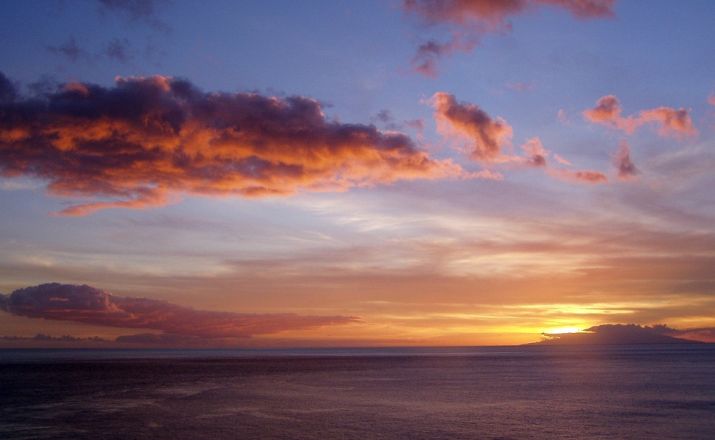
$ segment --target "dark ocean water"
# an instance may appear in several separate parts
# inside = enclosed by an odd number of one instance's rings
[[[410,349],[251,351],[144,351],[0,350],[0,438],[5,439],[334,439],[715,439],[715,346],[623,347],[607,348],[530,347]]]

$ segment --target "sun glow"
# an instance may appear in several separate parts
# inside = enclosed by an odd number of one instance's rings
[[[549,329],[549,330],[544,332],[544,333],[549,334],[557,334],[576,333],[581,332],[581,329],[577,327],[559,327],[557,328]]]

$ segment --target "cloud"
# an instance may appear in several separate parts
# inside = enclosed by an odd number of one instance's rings
[[[15,100],[17,96],[17,91],[13,83],[0,71],[0,103],[7,102],[11,102]]]
[[[462,26],[471,26],[488,25],[489,27],[504,26],[509,17],[540,6],[552,6],[562,8],[566,10],[576,17],[585,19],[609,17],[613,16],[613,6],[616,0],[403,0],[403,10],[417,15],[430,24],[449,23]]]
[[[447,42],[441,43],[434,40],[430,40],[420,45],[413,60],[413,67],[416,72],[433,77],[437,75],[437,61],[442,57],[459,51],[468,52],[474,49],[479,43],[483,35],[492,32],[504,32],[511,29],[509,17],[543,6],[550,6],[560,8],[569,12],[575,17],[582,19],[601,18],[613,16],[613,5],[616,0],[403,0],[403,9],[407,14],[415,16],[429,26],[443,26],[450,30],[452,36]]]
[[[159,30],[165,31],[169,29],[167,24],[162,21],[158,16],[163,4],[167,4],[167,0],[98,0],[103,11],[112,12],[122,16],[132,22],[142,22]]]
[[[626,180],[634,178],[639,172],[635,165],[632,161],[630,155],[630,151],[628,143],[626,141],[622,141],[617,152],[616,153],[613,158],[613,163],[617,170],[618,176],[621,179]]]
[[[692,329],[673,330],[672,334],[680,338],[685,339],[706,342],[711,343],[715,343],[715,328],[690,328]]]
[[[590,170],[575,170],[564,168],[555,168],[549,164],[548,159],[550,153],[543,145],[541,141],[537,136],[528,140],[522,147],[527,157],[518,157],[511,160],[523,163],[529,166],[542,168],[548,175],[568,182],[594,184],[604,183],[608,180],[605,174],[598,171]],[[557,154],[553,154],[557,164],[569,166],[573,164]]]
[[[656,123],[659,127],[658,133],[662,136],[691,136],[697,134],[688,110],[683,108],[677,109],[663,106],[641,111],[638,115],[623,117],[619,99],[613,95],[607,95],[598,99],[596,106],[583,112],[585,119],[591,122],[606,125],[623,131],[629,134],[633,134],[637,128],[649,123]]]
[[[544,147],[542,143],[538,137],[535,137],[528,140],[522,147],[527,156],[526,161],[529,165],[539,167],[545,167],[547,164],[547,157],[549,153]]]
[[[567,124],[569,122],[569,118],[567,112],[563,109],[559,109],[556,116],[558,121],[563,124]]]
[[[74,36],[70,36],[68,40],[64,43],[58,46],[47,46],[47,50],[55,54],[63,56],[72,62],[76,62],[84,58],[89,58],[90,56],[87,51],[82,48],[78,45]]]
[[[708,96],[708,103],[711,105],[715,106],[715,94]]]
[[[548,175],[566,181],[578,183],[602,183],[607,181],[607,177],[601,172],[589,170],[575,170],[556,168],[550,166],[547,159],[550,153],[543,145],[539,137],[533,137],[521,146],[525,156],[504,153],[505,148],[509,146],[513,133],[512,127],[502,118],[493,118],[478,106],[474,104],[457,101],[454,95],[443,92],[437,92],[432,96],[431,103],[434,108],[438,129],[443,136],[465,138],[471,141],[469,155],[471,159],[488,165],[503,165],[537,167],[544,169]],[[561,163],[566,160],[559,156],[557,162]]]
[[[103,53],[109,58],[124,63],[128,62],[132,57],[130,53],[129,42],[125,39],[121,39],[115,38],[108,43]]]
[[[462,168],[448,160],[435,160],[419,149],[407,135],[391,131],[383,132],[371,125],[341,123],[327,118],[316,100],[299,96],[281,98],[252,93],[204,93],[187,81],[162,76],[117,78],[114,88],[82,83],[67,83],[47,95],[0,103],[0,175],[7,177],[25,176],[47,181],[49,193],[56,196],[101,198],[66,208],[61,214],[80,215],[111,207],[136,208],[158,206],[176,199],[181,194],[220,196],[258,197],[293,194],[299,191],[337,191],[404,180],[469,176]]]
[[[673,329],[665,325],[645,326],[634,324],[606,324],[591,327],[581,332],[574,333],[554,334],[545,333],[544,335],[547,339],[537,344],[554,345],[616,345],[639,344],[679,344],[697,342],[693,339],[687,340],[673,336],[683,334],[684,331]]]
[[[579,170],[559,169],[549,168],[547,171],[548,174],[554,177],[565,181],[577,183],[585,183],[594,184],[605,183],[608,179],[605,174],[598,171],[590,170]]]
[[[677,136],[681,135],[686,136],[691,136],[697,134],[697,130],[694,127],[688,110],[683,108],[677,109],[666,107],[659,107],[654,109],[646,110],[641,112],[638,120],[643,124],[650,122],[654,122],[659,124],[659,133],[663,136]]]
[[[75,337],[70,335],[56,336],[47,335],[42,333],[38,333],[33,337],[11,336],[0,336],[0,340],[11,341],[31,341],[54,342],[106,342],[106,339],[97,336],[89,337]]]
[[[114,342],[123,343],[150,345],[194,345],[192,344],[200,345],[205,342],[205,339],[199,337],[164,333],[160,334],[150,333],[140,333],[142,334],[122,335],[118,336]]]
[[[515,162],[520,162],[531,167],[536,167],[544,169],[547,174],[553,177],[570,182],[594,184],[603,183],[607,181],[607,177],[601,172],[590,170],[575,170],[560,168],[554,168],[548,162],[548,158],[551,154],[543,145],[541,141],[537,136],[528,140],[522,147],[526,155],[525,157],[516,157],[512,159]],[[555,155],[556,161],[562,165],[571,164],[560,156]]]
[[[291,330],[298,330],[354,322],[357,318],[346,316],[306,316],[291,314],[251,314],[198,310],[154,299],[115,296],[105,291],[85,285],[75,285],[50,283],[16,290],[8,295],[0,295],[0,309],[13,315],[52,320],[67,321],[118,328],[135,328],[159,330],[167,334],[200,338],[242,338]]]
[[[506,88],[513,91],[520,92],[526,92],[533,91],[535,88],[534,84],[530,82],[510,82],[506,84]]]
[[[449,41],[442,43],[434,40],[430,40],[420,45],[412,60],[412,67],[415,72],[434,78],[438,76],[437,63],[441,57],[457,52],[468,52],[474,49],[478,44],[478,39],[466,37],[456,33]]]
[[[554,158],[559,164],[567,166],[571,166],[572,164],[570,161],[563,157],[558,154],[554,154]]]
[[[564,8],[577,18],[587,19],[596,18],[605,18],[614,16],[613,6],[614,6],[617,0],[537,0],[536,4],[550,5]]]
[[[457,101],[454,95],[443,92],[436,92],[432,98],[432,104],[435,110],[435,116],[440,132],[448,136],[455,135],[465,137],[473,141],[470,155],[472,159],[486,163],[504,161],[504,156],[502,150],[512,137],[512,128],[503,118],[492,118],[477,105]]]

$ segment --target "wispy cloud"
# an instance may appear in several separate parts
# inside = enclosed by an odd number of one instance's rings
[[[639,172],[632,160],[630,154],[630,149],[628,144],[626,141],[622,141],[619,146],[619,148],[613,158],[613,163],[617,171],[618,176],[620,179],[627,180],[634,178]]]
[[[52,53],[65,57],[68,61],[75,62],[79,61],[81,59],[90,59],[91,55],[86,50],[79,46],[74,36],[70,36],[64,43],[56,46],[51,45],[47,46],[47,50]]]
[[[615,0],[467,0],[403,0],[403,11],[417,17],[428,26],[439,26],[446,27],[452,35],[448,41],[442,42],[432,39],[420,45],[413,59],[413,67],[416,72],[433,77],[437,76],[437,62],[443,57],[458,52],[469,52],[478,46],[484,34],[509,31],[511,27],[509,19],[513,16],[544,6],[550,6],[566,10],[576,18],[585,19],[612,17]]]
[[[50,283],[16,290],[8,295],[0,295],[0,309],[13,315],[53,320],[78,322],[100,326],[159,330],[167,334],[200,338],[244,338],[258,335],[354,322],[356,318],[348,316],[306,316],[291,314],[251,314],[198,310],[154,299],[115,296],[105,291],[84,285]]]
[[[596,106],[583,112],[584,117],[591,122],[606,125],[623,131],[630,134],[643,125],[650,123],[658,124],[658,133],[662,136],[691,136],[697,134],[688,110],[683,108],[678,109],[663,106],[641,111],[636,115],[622,116],[622,109],[618,98],[613,95],[607,95],[598,99]]]
[[[521,146],[525,155],[517,155],[506,152],[506,148],[510,146],[513,133],[512,127],[502,117],[493,118],[477,105],[465,102],[458,102],[454,95],[443,92],[438,92],[432,98],[432,104],[435,110],[435,117],[440,132],[447,137],[459,137],[470,141],[469,155],[471,159],[490,166],[505,165],[516,167],[534,167],[543,168],[547,174],[565,181],[584,183],[604,183],[608,178],[601,172],[590,170],[575,170],[551,167],[547,159],[550,153],[544,146],[538,137],[531,138]],[[556,161],[561,163],[564,159],[560,157],[561,161]]]
[[[130,21],[143,23],[159,30],[166,31],[170,28],[160,17],[160,11],[170,2],[167,0],[98,0],[103,12],[116,13]]]

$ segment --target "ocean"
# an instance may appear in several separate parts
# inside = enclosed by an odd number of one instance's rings
[[[503,347],[271,350],[0,350],[0,438],[6,439],[502,439],[715,439],[715,345],[710,345],[662,346],[566,347]]]

